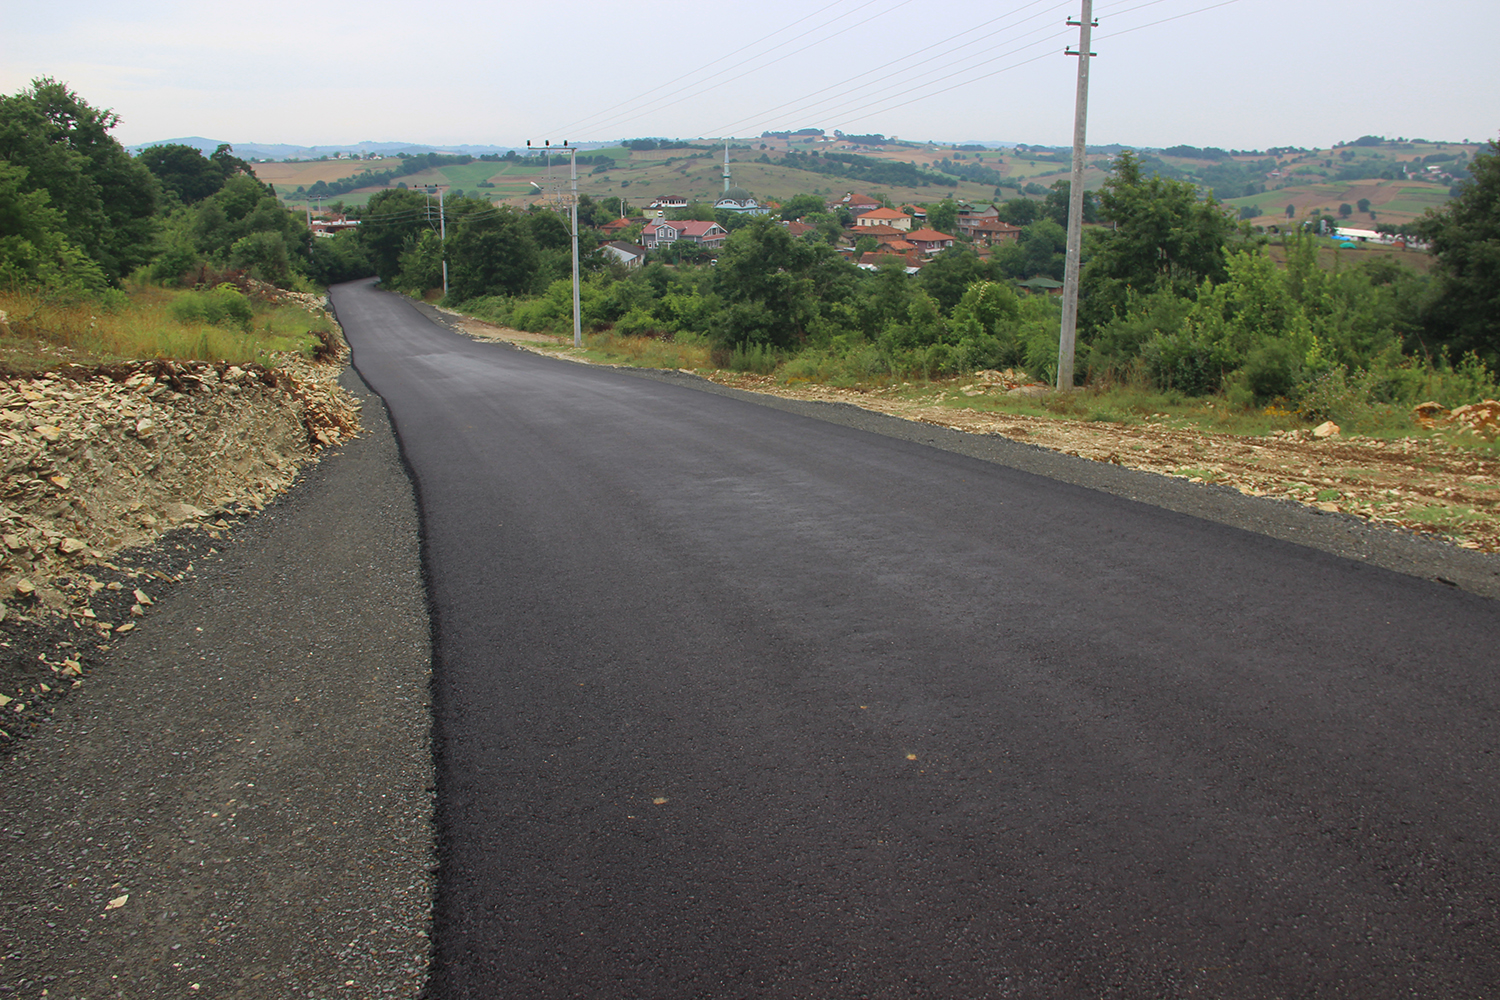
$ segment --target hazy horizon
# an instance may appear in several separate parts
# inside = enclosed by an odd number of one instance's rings
[[[337,0],[311,8],[273,0],[250,11],[153,1],[127,8],[90,0],[54,9],[2,0],[7,29],[0,41],[0,91],[14,94],[42,75],[64,81],[91,104],[120,114],[116,138],[129,145],[195,135],[248,144],[347,146],[387,140],[436,147],[459,145],[523,146],[527,140],[602,142],[647,135],[692,139],[811,127],[945,142],[1010,141],[1057,146],[1071,145],[1076,61],[1063,48],[1076,47],[1079,0],[985,3],[961,0],[939,11],[905,0],[838,0],[811,8],[786,0],[704,7],[679,0],[646,0],[627,9],[576,0],[505,10],[461,0],[426,18],[408,5]],[[1368,134],[1477,142],[1497,136],[1500,64],[1488,50],[1500,31],[1500,5],[1476,0],[1434,0],[1420,8],[1393,0],[1333,0],[1318,5],[1283,0],[1098,0],[1095,13],[1088,136],[1091,145],[1321,148]]]

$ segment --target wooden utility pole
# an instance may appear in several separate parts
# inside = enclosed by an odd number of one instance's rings
[[[1079,51],[1065,50],[1067,54],[1079,56],[1076,98],[1074,139],[1067,236],[1063,307],[1059,344],[1057,388],[1060,392],[1073,389],[1083,206],[1088,84],[1090,60],[1096,54],[1091,51],[1091,28],[1096,25],[1092,17],[1092,0],[1081,0],[1082,7],[1080,20],[1066,22],[1080,28]]]

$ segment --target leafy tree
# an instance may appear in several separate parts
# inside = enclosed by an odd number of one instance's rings
[[[457,302],[485,295],[523,295],[534,287],[540,259],[530,217],[522,216],[508,208],[502,208],[493,216],[464,224],[449,241],[450,267],[450,297]]]
[[[221,165],[204,156],[194,147],[178,144],[167,144],[150,147],[142,151],[138,159],[162,184],[165,189],[175,194],[185,204],[193,204],[215,193],[224,185],[225,177]]]
[[[1360,198],[1357,203],[1358,212],[1365,213],[1369,212],[1371,203],[1368,198]]]
[[[1094,230],[1083,276],[1080,318],[1085,328],[1097,327],[1124,308],[1131,289],[1143,293],[1164,287],[1191,299],[1204,277],[1220,282],[1226,277],[1225,262],[1226,247],[1239,231],[1239,224],[1228,217],[1214,197],[1200,198],[1196,188],[1187,182],[1144,177],[1138,160],[1128,149],[1117,158],[1113,176],[1107,180],[1101,195],[1102,217],[1117,224],[1113,230]]]
[[[1043,276],[1062,281],[1066,263],[1067,232],[1065,228],[1050,218],[1043,218],[1023,228],[1018,243],[1024,255],[1024,270],[1027,276]]]
[[[314,244],[309,267],[310,276],[320,284],[329,285],[373,276],[375,271],[368,252],[362,243],[360,231],[351,229],[342,231],[330,238],[317,239]]]
[[[714,269],[714,289],[726,305],[715,337],[725,346],[762,344],[784,349],[802,341],[820,315],[820,302],[832,299],[832,291],[846,280],[849,267],[827,244],[795,240],[772,216],[761,216],[729,237]]]
[[[958,206],[952,198],[948,197],[928,208],[928,227],[943,233],[952,235],[956,231]]]
[[[1071,182],[1067,180],[1058,180],[1052,184],[1041,206],[1041,214],[1062,226],[1067,227],[1070,207]],[[1084,224],[1098,222],[1098,199],[1094,192],[1084,191],[1082,206]]]
[[[940,252],[925,264],[917,276],[918,283],[939,305],[946,312],[951,312],[974,283],[981,281],[989,276],[989,267],[974,250],[966,246],[956,245]]]
[[[102,290],[107,282],[98,265],[64,236],[65,219],[50,206],[47,190],[27,190],[26,178],[27,170],[0,160],[0,288],[11,286],[39,287],[51,292],[89,292]]]
[[[1429,334],[1456,352],[1474,351],[1492,367],[1500,367],[1500,141],[1490,140],[1487,149],[1475,157],[1470,168],[1471,179],[1460,186],[1458,196],[1440,209],[1430,211],[1417,223],[1422,236],[1431,242],[1437,261],[1438,294],[1428,320]]]
[[[1292,204],[1287,204],[1285,211],[1286,218],[1291,219],[1295,217],[1295,206]]]
[[[1039,219],[1042,214],[1042,208],[1040,203],[1030,198],[1018,198],[1009,200],[998,206],[999,218],[1009,224],[1023,227]]]
[[[1339,207],[1339,214],[1341,218],[1346,219],[1352,215],[1353,211],[1353,207],[1347,203],[1342,203]]]
[[[378,192],[371,197],[361,218],[360,236],[375,272],[383,283],[393,283],[400,271],[399,257],[408,239],[414,240],[419,232],[428,227],[428,200],[424,193],[397,188]]]
[[[300,271],[305,267],[311,240],[310,232],[300,218],[287,211],[265,185],[249,175],[240,174],[228,179],[220,190],[202,201],[195,210],[191,233],[197,251],[220,264],[255,270],[257,278],[285,285],[293,270]],[[251,243],[241,243],[253,235]]]
[[[796,195],[784,202],[781,213],[781,218],[785,221],[797,220],[814,213],[822,213],[825,209],[824,198],[814,194],[802,193]]]
[[[132,159],[109,133],[120,119],[111,111],[94,109],[63,84],[44,77],[13,97],[0,97],[0,158],[28,170],[21,183],[30,191],[46,190],[51,207],[60,213],[65,238],[94,259],[109,280],[116,281],[152,257],[155,237],[156,183],[144,165]]]

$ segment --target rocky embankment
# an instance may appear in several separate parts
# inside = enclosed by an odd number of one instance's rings
[[[150,604],[150,583],[175,574],[140,569],[123,556],[153,543],[168,532],[193,532],[211,543],[238,517],[259,509],[291,484],[301,467],[358,431],[358,404],[335,382],[347,361],[347,349],[337,337],[313,360],[287,355],[273,367],[153,360],[105,366],[64,365],[42,374],[0,377],[0,748],[27,728],[60,692],[78,684],[89,666],[84,650],[107,649],[112,634],[129,630]]]

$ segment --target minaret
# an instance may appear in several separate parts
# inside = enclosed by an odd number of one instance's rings
[[[723,175],[724,183],[724,190],[726,195],[731,185],[729,161],[729,139],[726,138],[725,142],[724,165]]]

